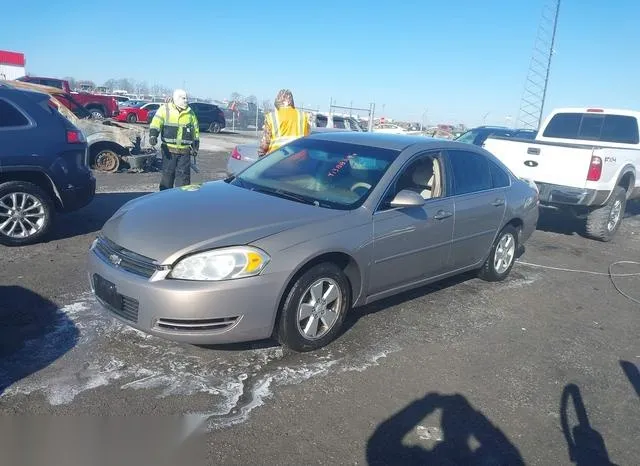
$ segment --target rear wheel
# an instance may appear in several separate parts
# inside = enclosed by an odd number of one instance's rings
[[[137,118],[136,114],[132,113],[130,113],[127,117],[127,121],[130,123],[135,123],[137,122]]]
[[[19,246],[32,244],[42,239],[49,231],[53,222],[54,210],[53,203],[49,195],[38,186],[31,183],[19,181],[13,181],[0,184],[0,244],[11,246]]]
[[[104,111],[99,108],[92,108],[88,109],[91,114],[93,119],[100,120],[104,119],[105,115]]]
[[[281,344],[297,352],[306,352],[321,348],[334,340],[339,333],[346,314],[350,306],[351,295],[349,282],[342,270],[333,263],[323,263],[313,267],[300,276],[289,290],[282,308],[276,331],[277,338]]]
[[[607,204],[592,211],[588,214],[586,222],[586,231],[589,236],[600,241],[607,242],[612,240],[621,225],[626,207],[627,194],[624,188],[617,186],[614,190]]]
[[[486,281],[502,281],[508,276],[514,264],[518,247],[518,232],[512,225],[506,225],[496,239],[493,245],[488,258],[479,272],[479,277]]]
[[[219,123],[217,122],[213,122],[209,125],[209,127],[208,129],[210,133],[220,133],[221,129],[221,127]]]

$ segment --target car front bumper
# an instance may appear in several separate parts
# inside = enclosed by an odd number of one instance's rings
[[[272,335],[280,294],[286,279],[285,275],[269,274],[243,279],[215,282],[201,282],[163,279],[156,276],[166,272],[158,272],[150,279],[123,270],[106,261],[92,249],[88,258],[88,274],[92,291],[101,305],[120,321],[143,332],[167,339],[193,344],[223,344],[264,339]],[[111,283],[118,298],[117,305],[109,304],[103,292],[96,289],[101,286],[96,282],[96,275]]]

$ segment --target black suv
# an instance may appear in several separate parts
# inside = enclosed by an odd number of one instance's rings
[[[14,88],[7,84],[0,84],[0,245],[17,246],[35,243],[47,235],[53,223],[56,213],[76,210],[90,203],[95,194],[96,181],[87,165],[88,147],[84,134],[59,112],[47,94]]]
[[[226,125],[224,114],[222,110],[217,106],[212,104],[196,102],[197,103],[189,103],[189,105],[194,112],[198,120],[199,124],[201,130],[206,130],[212,133],[219,133]]]

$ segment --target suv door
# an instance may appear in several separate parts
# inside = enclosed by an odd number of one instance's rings
[[[490,249],[504,217],[506,201],[506,189],[509,184],[509,177],[506,178],[506,186],[497,171],[493,177],[491,162],[488,157],[481,153],[467,150],[451,150],[446,152],[451,175],[455,205],[455,226],[453,234],[452,259],[452,266],[455,270],[478,264],[484,260]]]
[[[430,151],[412,158],[399,173],[390,186],[373,216],[373,253],[368,288],[369,296],[399,289],[417,282],[438,276],[450,270],[450,253],[454,224],[454,201],[448,194],[447,175],[440,152]],[[418,192],[426,198],[424,206],[407,208],[393,208],[388,204],[401,189],[409,189]],[[432,162],[434,177],[425,181],[428,174],[424,175],[424,164]],[[432,190],[428,190],[430,182]]]

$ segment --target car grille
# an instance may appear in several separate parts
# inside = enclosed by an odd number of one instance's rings
[[[135,253],[119,246],[104,237],[100,237],[97,241],[94,250],[101,259],[112,266],[145,278],[149,278],[159,269],[154,260]]]
[[[175,319],[161,318],[157,320],[156,325],[159,328],[167,330],[190,332],[197,331],[203,331],[224,330],[234,325],[238,321],[239,317],[227,317],[225,318],[201,319]]]

